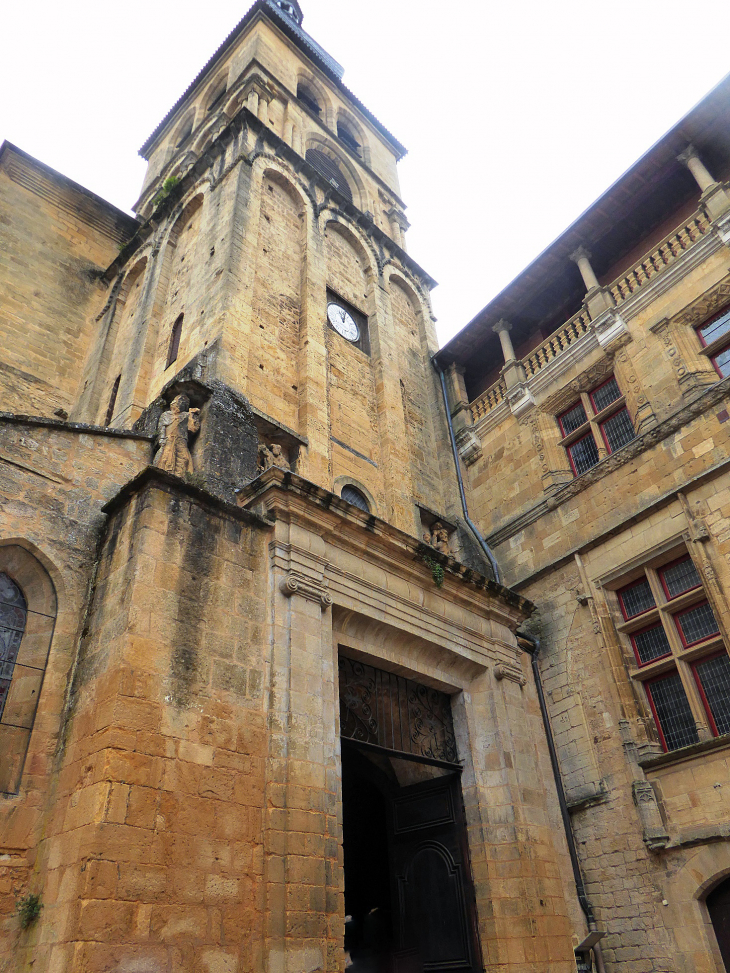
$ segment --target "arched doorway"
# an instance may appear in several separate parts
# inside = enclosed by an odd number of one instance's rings
[[[706,904],[717,940],[726,970],[730,973],[730,878],[727,878],[707,896]]]
[[[351,973],[477,973],[482,967],[460,779],[448,695],[342,656],[339,664],[342,749],[342,776],[346,941]]]

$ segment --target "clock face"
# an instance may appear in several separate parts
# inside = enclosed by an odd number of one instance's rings
[[[351,342],[355,342],[359,340],[360,334],[359,327],[350,313],[343,307],[335,303],[328,303],[327,313],[329,322],[336,331],[347,340]]]

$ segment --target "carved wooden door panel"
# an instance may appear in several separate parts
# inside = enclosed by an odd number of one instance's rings
[[[418,969],[428,973],[444,973],[448,972],[475,973],[483,969],[477,934],[475,903],[469,863],[459,775],[455,774],[400,789],[393,795],[390,830],[391,853],[394,881],[395,934],[405,970]]]

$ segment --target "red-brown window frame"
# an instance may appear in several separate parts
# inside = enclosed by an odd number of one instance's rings
[[[672,656],[671,646],[668,639],[667,640],[669,647],[668,651],[664,655],[652,658],[646,662],[641,662],[634,638],[637,635],[655,628],[660,628],[664,633],[666,638],[666,633],[660,619],[657,622],[640,629],[635,632],[629,634],[629,636],[637,663],[638,667],[642,668],[655,663]]]
[[[677,612],[672,615],[683,649],[692,648],[720,635],[721,633],[719,627],[716,631],[693,642],[688,643],[685,638],[678,620],[681,616],[690,612],[705,604],[711,608],[714,618],[715,614],[707,598],[703,600],[695,603],[682,610]],[[715,620],[717,625],[717,618]]]
[[[703,686],[696,667],[701,664],[723,656],[727,656],[727,652],[723,649],[696,660],[691,663],[691,669],[697,686],[701,701],[705,710],[714,736],[719,738],[720,734],[716,724]]]
[[[616,593],[619,602],[619,606],[625,621],[631,621],[650,611],[654,610],[657,607],[656,600],[652,606],[644,610],[633,615],[627,615],[623,600],[623,593],[643,582],[649,584],[646,574],[642,574],[641,578],[636,579],[628,584],[617,590]],[[652,591],[652,598],[654,597]]]
[[[595,415],[610,407],[613,403],[622,398],[624,398],[614,374],[611,374],[610,376],[594,388],[588,393]],[[612,402],[600,409],[597,406],[593,395],[612,381],[614,381],[619,392],[618,397]]]
[[[692,561],[691,556],[686,554],[662,566],[657,571],[667,602],[672,601],[691,591],[695,590],[702,587],[701,577],[697,584],[675,595],[670,595],[669,591],[664,579],[664,572],[670,568],[684,561]],[[699,574],[695,565],[695,570],[699,578]]]
[[[670,752],[667,745],[663,730],[653,699],[651,691],[651,686],[655,683],[669,677],[674,673],[679,674],[676,668],[670,671],[661,673],[655,677],[644,682],[644,688],[647,697],[663,750],[666,753]]]
[[[585,411],[585,408],[582,401],[578,398],[570,407],[566,409],[556,417],[558,421],[563,438],[564,438],[577,432],[585,425],[589,425],[589,419]],[[563,425],[563,417],[573,410],[576,405],[580,405],[583,410],[586,417],[583,423],[570,432],[567,433]]]
[[[611,455],[614,451],[607,439],[604,429],[604,425],[611,419],[624,410],[627,414],[632,427],[633,429],[633,421],[627,407],[625,405],[619,408],[618,408],[609,416],[598,424],[605,446],[609,455]],[[637,436],[634,429],[635,437]],[[629,445],[627,443],[623,445]],[[610,406],[605,407],[609,408]]]
[[[589,437],[592,438],[595,445],[595,438],[591,429],[589,431],[575,440],[565,447],[575,478],[584,474],[578,473],[571,451],[578,443]],[[588,472],[586,469],[583,473]]]
[[[701,329],[706,327],[730,312],[730,304],[726,304],[722,309],[712,316],[695,327],[695,331],[703,348],[710,347],[714,342],[708,343],[701,333]],[[720,370],[715,360],[718,355],[727,350],[730,346],[730,329],[728,333],[715,340],[719,341],[723,338],[723,343],[711,354],[708,356],[715,370],[721,378],[725,377]]]

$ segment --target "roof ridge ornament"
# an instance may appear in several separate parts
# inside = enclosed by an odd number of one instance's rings
[[[303,19],[303,13],[299,3],[295,0],[272,0],[273,3],[287,16],[294,21],[300,27]]]

